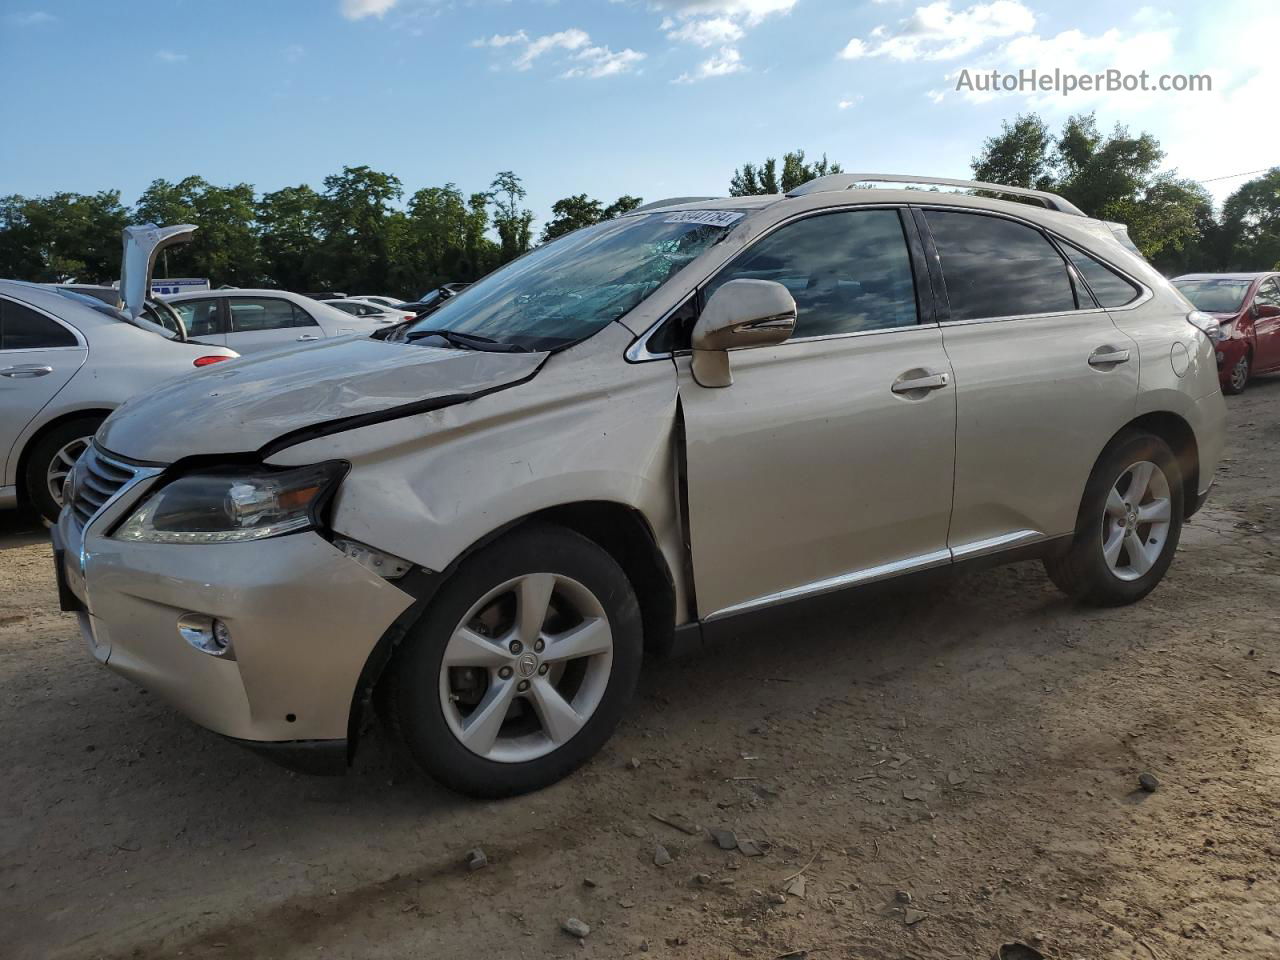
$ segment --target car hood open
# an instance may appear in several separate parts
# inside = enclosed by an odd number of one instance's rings
[[[167,464],[190,456],[247,453],[280,449],[294,442],[462,402],[531,379],[545,358],[546,353],[491,353],[410,345],[355,337],[339,338],[213,365],[129,401],[115,411],[98,432],[97,443],[106,450],[131,459]]]

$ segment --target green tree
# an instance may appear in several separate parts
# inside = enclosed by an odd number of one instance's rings
[[[818,161],[806,162],[804,150],[796,150],[784,154],[779,178],[777,158],[769,157],[758,167],[752,163],[746,163],[736,170],[730,182],[730,196],[743,196],[785,193],[815,178],[843,172],[839,163],[828,160],[825,154]]]
[[[110,282],[118,278],[122,248],[120,231],[129,221],[128,210],[121,204],[119,191],[102,191],[92,195],[65,192],[38,198],[26,198],[15,195],[0,198],[0,276],[43,282],[61,282],[74,279],[83,282]]]
[[[259,241],[255,223],[257,211],[253,186],[243,183],[227,187],[212,185],[199,176],[190,176],[175,184],[162,179],[153,181],[140,197],[134,216],[134,222],[167,225],[190,222],[198,227],[191,243],[165,250],[156,272],[158,276],[197,276],[209,278],[214,284],[254,285],[262,281]]]
[[[1222,244],[1226,269],[1251,271],[1280,269],[1280,167],[1273,167],[1265,174],[1244,184],[1229,196],[1223,206],[1222,225]]]
[[[520,256],[530,248],[532,236],[531,231],[533,213],[522,205],[527,193],[520,178],[513,171],[502,171],[497,174],[490,186],[490,193],[495,209],[493,221],[499,236],[501,262],[506,262]]]
[[[1046,124],[1035,114],[1016,117],[1013,122],[1003,121],[1000,135],[986,139],[981,154],[972,160],[974,179],[1006,185],[1048,190],[1053,181],[1050,170],[1053,139]]]
[[[554,218],[545,225],[541,238],[544,243],[577,229],[617,217],[638,207],[643,200],[635,196],[624,195],[607,206],[583,193],[557,200],[552,206]]]
[[[320,197],[310,186],[303,184],[264,194],[257,202],[257,224],[262,260],[262,274],[271,285],[293,290],[308,290],[317,287],[316,273],[321,224]]]
[[[325,177],[319,206],[321,238],[319,260],[321,267],[317,281],[322,286],[349,292],[386,290],[390,281],[392,242],[389,226],[390,205],[402,196],[403,188],[398,177],[363,166],[344,167],[342,172]]]

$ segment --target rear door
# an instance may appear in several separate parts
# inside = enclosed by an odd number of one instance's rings
[[[686,448],[686,468],[693,567],[699,616],[709,619],[947,562],[946,536],[951,500],[956,403],[941,335],[929,302],[919,309],[915,278],[924,274],[923,253],[913,259],[914,229],[895,208],[826,211],[777,227],[733,259],[699,293],[703,302],[722,283],[739,278],[775,280],[789,287],[798,305],[797,329],[792,339],[778,346],[731,351],[733,384],[723,388],[702,387],[691,374],[689,356],[677,356]]]
[[[84,339],[71,326],[51,315],[11,299],[0,297],[0,453],[6,466],[0,477],[11,476],[19,452],[15,448],[17,438],[32,420],[70,380],[86,360],[88,352]]]
[[[229,328],[225,345],[244,355],[297,343],[319,340],[326,335],[311,315],[290,300],[281,297],[261,296],[234,296],[225,298],[229,315]]]
[[[957,560],[1072,531],[1087,479],[1106,442],[1135,415],[1139,359],[1136,344],[1118,330],[1106,310],[1098,305],[1056,245],[1038,227],[1010,216],[950,208],[918,209],[917,220],[930,235],[947,303],[941,334],[954,371],[957,414],[954,505],[948,542]]]

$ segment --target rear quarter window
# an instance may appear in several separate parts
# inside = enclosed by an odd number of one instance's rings
[[[1120,307],[1133,302],[1140,294],[1140,288],[1092,256],[1068,244],[1063,244],[1069,259],[1084,279],[1101,307]]]
[[[78,341],[74,334],[64,326],[28,307],[13,301],[0,299],[0,350],[23,350],[78,346]]]

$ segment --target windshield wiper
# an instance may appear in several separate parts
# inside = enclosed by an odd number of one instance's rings
[[[434,336],[439,337],[455,347],[486,352],[532,352],[529,348],[521,345],[503,342],[484,336],[443,329],[432,329],[430,330],[415,330],[408,333],[404,339],[410,342]]]

